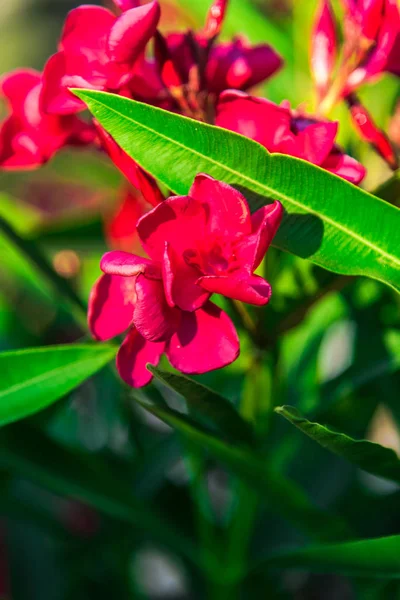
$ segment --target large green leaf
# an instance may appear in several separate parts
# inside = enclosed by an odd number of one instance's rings
[[[337,433],[322,425],[312,422],[301,416],[299,412],[292,407],[284,406],[275,408],[276,412],[285,418],[309,437],[325,448],[371,474],[393,480],[400,483],[400,461],[393,450],[383,447],[379,444],[370,442],[366,440],[356,440],[342,433]]]
[[[153,373],[155,377],[181,395],[185,398],[190,412],[195,414],[213,424],[222,434],[233,442],[252,445],[254,442],[254,437],[250,425],[239,415],[230,402],[212,390],[201,384],[183,375],[176,374],[148,365],[148,369]]]
[[[314,546],[273,557],[260,564],[257,568],[264,572],[266,568],[277,567],[285,568],[290,567],[305,569],[314,572],[332,573],[351,576],[359,576],[371,578],[400,578],[400,535],[381,538]]]
[[[44,409],[76,387],[107,364],[115,355],[117,347],[110,345],[92,344],[94,345],[76,345],[52,346],[5,352],[0,354],[0,426],[23,418]]]
[[[349,537],[349,530],[346,523],[339,517],[328,513],[314,506],[299,487],[294,483],[270,469],[266,463],[252,451],[225,443],[208,431],[202,428],[190,418],[169,408],[152,405],[139,399],[140,405],[179,432],[184,436],[186,442],[203,451],[207,451],[211,456],[220,461],[252,488],[259,493],[264,502],[275,512],[281,514],[290,522],[317,539],[331,541]]]
[[[275,246],[307,259],[329,270],[347,275],[366,275],[384,282],[400,290],[400,258],[399,251],[400,211],[345,181],[311,164],[292,157],[277,154],[271,155],[261,145],[240,135],[108,93],[84,90],[75,90],[76,95],[84,101],[96,118],[130,156],[177,194],[186,194],[197,173],[204,172],[234,185],[245,194],[253,211],[274,199],[280,200],[285,208],[285,217],[274,241]]]

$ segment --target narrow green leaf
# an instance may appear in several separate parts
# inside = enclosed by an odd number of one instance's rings
[[[258,565],[257,570],[264,571],[268,568],[274,567],[285,568],[289,567],[303,569],[314,572],[332,573],[349,576],[356,576],[372,578],[400,578],[400,535],[382,538],[353,541],[335,544],[313,546],[303,549],[279,555],[266,560]]]
[[[158,379],[185,398],[190,412],[205,418],[205,420],[216,426],[217,430],[221,433],[228,439],[234,442],[252,445],[255,441],[251,427],[237,412],[230,402],[209,388],[183,375],[171,373],[155,367],[151,365],[146,366],[153,374]]]
[[[296,427],[323,447],[329,450],[335,454],[347,460],[356,466],[374,475],[392,480],[400,483],[400,461],[394,451],[375,443],[370,442],[366,440],[356,440],[342,433],[337,433],[322,425],[312,422],[301,416],[299,412],[294,408],[289,406],[284,406],[275,408],[276,412],[284,417]]]
[[[291,157],[278,154],[271,155],[259,144],[235,133],[192,120],[148,105],[107,93],[87,90],[73,90],[85,102],[95,117],[129,155],[174,192],[181,195],[187,193],[197,172],[205,172],[220,180],[233,184],[245,194],[253,211],[274,199],[280,200],[285,208],[285,218],[274,240],[276,246],[315,263],[327,269],[341,274],[370,276],[400,290],[400,210],[384,202],[351,184],[307,162]]]
[[[28,261],[32,262],[39,271],[55,288],[60,295],[68,300],[74,308],[78,310],[80,315],[86,315],[86,307],[84,302],[80,299],[78,295],[66,279],[60,276],[54,269],[35,242],[23,237],[0,215],[0,231],[15,245]]]
[[[252,451],[225,443],[201,427],[188,417],[170,409],[152,405],[139,400],[140,404],[147,410],[182,434],[187,442],[202,450],[207,452],[225,465],[252,488],[259,493],[264,502],[275,512],[282,515],[290,522],[317,539],[331,541],[349,537],[349,530],[341,518],[323,511],[312,504],[301,489],[294,483],[279,474],[268,468],[267,464]]]
[[[94,345],[76,345],[52,346],[5,352],[0,354],[0,426],[16,421],[44,409],[69,392],[107,364],[115,355],[117,348],[111,345],[92,344]]]

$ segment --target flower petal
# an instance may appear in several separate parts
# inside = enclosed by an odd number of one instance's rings
[[[112,26],[116,22],[116,17],[107,9],[99,6],[83,5],[70,11],[66,19],[61,38],[59,49],[78,54],[83,52],[84,54],[93,58],[98,58],[98,50],[104,51],[107,37]]]
[[[97,281],[92,288],[89,299],[88,318],[88,322],[90,330],[95,339],[103,341],[108,340],[122,333],[130,326],[133,316],[133,310],[136,296],[135,289],[135,277],[121,277],[117,276],[103,275]]]
[[[164,341],[169,339],[179,326],[181,311],[175,308],[171,308],[167,303],[162,282],[150,279],[142,275],[137,278],[136,287],[137,300],[135,306],[133,318],[134,325],[144,338],[150,341]]]
[[[170,243],[178,253],[182,254],[187,248],[192,248],[197,239],[201,239],[204,235],[205,229],[206,214],[202,205],[188,196],[172,197],[159,204],[155,208],[140,219],[137,225],[138,232],[145,250],[152,259],[161,262],[164,256],[165,242]]]
[[[115,22],[110,32],[108,40],[108,51],[110,58],[118,63],[128,63],[132,64],[139,56],[144,49],[147,43],[155,33],[160,16],[160,8],[158,2],[153,1],[145,5],[130,9],[122,14]]]
[[[228,91],[221,94],[216,110],[216,125],[234,131],[258,142],[272,152],[278,151],[283,140],[294,140],[294,134],[290,131],[291,121],[290,110],[284,106],[279,106],[267,100],[250,96],[242,92],[234,91]]]
[[[309,125],[298,134],[297,139],[297,145],[299,156],[316,165],[321,165],[328,156],[334,145],[335,138],[338,130],[338,123],[326,121],[327,122],[317,122]]]
[[[140,6],[141,0],[113,0],[116,7],[123,11],[123,12],[131,9]]]
[[[237,39],[232,42],[218,44],[212,48],[206,69],[207,88],[213,93],[218,94],[228,89],[246,90],[256,85],[268,78],[280,68],[283,63],[282,59],[271,46],[264,44],[256,46],[249,46],[241,39]]]
[[[245,274],[222,276],[208,276],[202,277],[197,281],[202,287],[212,293],[216,293],[237,300],[250,304],[261,306],[267,304],[271,296],[272,291],[269,283],[261,277],[254,275],[249,275],[246,272]]]
[[[199,276],[199,271],[186,263],[181,254],[178,254],[166,241],[163,265],[163,274],[165,293],[169,306],[177,306],[181,309],[190,312],[199,309],[209,298],[210,294],[200,287],[197,283]]]
[[[129,277],[135,276],[139,274],[146,273],[146,276],[150,278],[161,279],[161,272],[160,268],[148,259],[123,251],[113,251],[105,253],[101,260],[100,267],[103,272],[110,275]]]
[[[41,82],[41,75],[38,71],[31,69],[18,69],[2,76],[0,80],[0,94],[6,98],[14,115],[21,116],[23,112],[25,100],[29,92]]]
[[[116,362],[118,371],[122,379],[131,387],[138,388],[145,386],[150,382],[153,376],[146,368],[147,363],[157,366],[165,348],[165,342],[150,342],[144,339],[137,330],[133,328],[128,334],[121,346],[117,355]]]
[[[339,176],[356,185],[358,185],[364,178],[366,174],[366,168],[360,163],[353,158],[345,154],[336,147],[321,166],[323,168]]]
[[[48,113],[55,114],[73,114],[86,108],[85,103],[72,94],[62,80],[66,77],[67,72],[65,52],[60,51],[49,58],[44,68],[43,77],[43,85],[40,99],[43,110]],[[87,82],[81,82],[78,86],[75,81],[75,87],[90,87]],[[74,85],[71,80],[71,87]]]
[[[250,272],[254,271],[259,265],[263,259],[280,225],[283,215],[283,208],[279,201],[276,201],[271,204],[264,206],[259,209],[251,216],[253,233],[245,238],[243,242],[238,249],[237,258],[242,265],[248,265]]]
[[[167,355],[172,365],[177,369],[185,373],[199,374],[223,367],[236,360],[240,352],[239,341],[234,325],[228,315],[213,303],[208,302],[204,307],[194,312],[182,312],[181,323],[178,331],[172,337],[167,347]]]
[[[241,193],[231,186],[223,182],[216,180],[210,176],[205,174],[197,175],[191,188],[189,194],[192,198],[200,203],[205,207],[207,214],[207,228],[209,232],[218,232],[227,237],[232,236],[236,237],[241,234],[249,234],[251,230],[250,210],[246,199]]]

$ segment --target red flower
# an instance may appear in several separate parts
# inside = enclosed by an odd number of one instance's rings
[[[268,44],[250,46],[244,38],[238,37],[231,42],[217,43],[217,37],[221,29],[227,6],[227,0],[214,0],[206,21],[205,29],[197,34],[192,31],[184,33],[171,33],[164,37],[158,33],[155,39],[155,62],[148,61],[141,77],[143,83],[151,81],[153,86],[144,93],[140,93],[140,86],[134,85],[134,97],[138,92],[140,97],[159,105],[163,101],[165,108],[178,111],[193,118],[207,120],[214,104],[216,96],[224,90],[232,88],[246,90],[269,78],[282,66],[282,59]],[[170,106],[164,104],[169,98]]]
[[[153,1],[143,6],[128,7],[136,3],[121,1],[117,5],[126,10],[118,18],[107,9],[95,6],[83,5],[71,11],[67,17],[59,46],[59,51],[49,59],[45,67],[43,91],[41,99],[45,110],[50,113],[61,114],[69,114],[85,109],[84,103],[69,92],[68,87],[87,88],[119,92],[128,85],[134,74],[136,61],[141,57],[147,43],[155,33],[161,11],[157,2]]]
[[[279,106],[265,99],[253,97],[241,92],[228,91],[221,95],[217,108],[216,124],[251,138],[267,148],[271,152],[277,152],[297,157],[317,165],[356,184],[360,183],[365,175],[365,168],[354,159],[342,152],[335,142],[338,127],[338,123],[320,120],[291,110],[286,102]]]
[[[233,324],[227,314],[211,302],[207,302],[203,307],[195,312],[185,312],[175,307],[170,307],[166,302],[160,266],[148,260],[123,252],[114,251],[107,254],[102,258],[101,267],[105,273],[96,283],[90,295],[88,319],[90,328],[95,338],[99,340],[107,340],[130,329],[117,355],[117,368],[123,380],[132,387],[140,387],[149,383],[153,377],[146,367],[147,362],[157,366],[163,352],[166,353],[172,365],[179,370],[186,373],[202,373],[225,366],[235,360],[239,354],[239,341]]]
[[[272,290],[265,280],[253,274],[254,269],[259,265],[277,230],[282,216],[282,207],[278,201],[250,215],[246,199],[233,188],[206,175],[197,175],[188,197],[173,197],[156,206],[152,211],[140,219],[138,226],[139,237],[152,260],[115,250],[104,255],[100,265],[104,274],[96,283],[90,295],[88,319],[91,332],[97,340],[108,340],[130,329],[117,355],[117,367],[122,378],[134,388],[148,384],[152,377],[145,367],[146,363],[157,364],[164,351],[174,367],[185,373],[202,373],[222,367],[234,361],[239,353],[239,339],[229,316],[208,299],[213,292],[256,304],[265,304],[269,299]]]
[[[203,305],[214,292],[252,304],[261,305],[268,303],[271,293],[270,285],[263,279],[253,273],[260,263],[278,228],[282,217],[282,207],[279,202],[263,207],[251,216],[246,199],[234,188],[207,175],[201,174],[196,177],[188,196],[169,198],[139,220],[137,227],[144,248],[152,259],[162,265],[166,297],[170,307],[176,306],[186,311],[194,311]]]
[[[0,167],[7,169],[34,168],[43,164],[51,158],[56,151],[67,145],[81,145],[91,143],[95,135],[93,128],[74,116],[51,116],[44,113],[41,109],[39,99],[42,87],[41,73],[28,69],[21,69],[5,75],[0,82],[0,93],[6,100],[11,113],[1,125],[0,134]]]

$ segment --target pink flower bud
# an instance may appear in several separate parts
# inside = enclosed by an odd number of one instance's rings
[[[214,38],[216,36],[220,33],[223,23],[228,3],[229,0],[214,0],[212,5],[207,16],[204,32],[205,37],[208,39]]]
[[[378,128],[373,119],[367,110],[353,94],[347,98],[351,116],[354,124],[360,136],[366,141],[371,144],[376,151],[385,161],[391,169],[396,170],[399,166],[396,154],[386,134]]]
[[[337,45],[336,28],[334,16],[329,0],[322,0],[318,10],[312,35],[311,50],[311,68],[317,89],[321,97],[325,92],[330,80],[335,63],[337,51]]]

